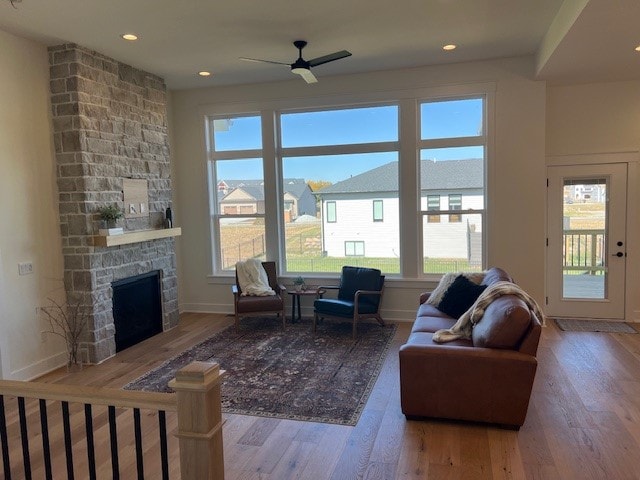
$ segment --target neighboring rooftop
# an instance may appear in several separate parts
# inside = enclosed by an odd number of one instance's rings
[[[483,165],[483,159],[465,159],[461,160],[434,161],[430,160],[421,160],[421,182],[422,190],[444,190],[475,189],[482,188],[484,184]],[[319,194],[382,192],[393,192],[398,190],[398,175],[397,162],[391,162],[386,164],[326,187],[314,193]]]
[[[233,180],[222,179],[218,181],[218,188],[223,184],[227,187],[226,194],[224,191],[218,190],[218,196],[220,200],[237,188],[240,188],[256,199],[260,201],[264,200],[264,180]],[[308,187],[306,181],[301,178],[289,178],[284,179],[283,186],[285,193],[288,193],[298,200]]]

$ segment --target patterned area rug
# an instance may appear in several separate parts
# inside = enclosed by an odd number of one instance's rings
[[[318,327],[317,335],[313,335],[310,321],[288,325],[284,333],[273,319],[248,318],[242,321],[239,333],[231,326],[171,359],[127,385],[123,389],[168,392],[172,390],[166,385],[179,369],[193,361],[217,361],[227,374],[222,387],[222,406],[223,412],[348,425],[356,424],[377,378],[396,329],[395,325],[382,327],[376,323],[362,323],[358,325],[358,338],[353,342],[350,323],[326,321]]]
[[[638,333],[633,327],[626,323],[622,322],[594,320],[562,319],[554,319],[559,328],[564,331],[600,332],[615,333],[629,333],[634,334]]]

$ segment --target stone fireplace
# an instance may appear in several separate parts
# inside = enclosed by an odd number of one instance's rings
[[[126,231],[163,228],[163,213],[171,202],[171,180],[166,108],[166,88],[161,78],[73,44],[49,47],[51,99],[59,197],[59,206],[64,262],[64,279],[67,295],[72,300],[82,295],[92,314],[81,349],[84,362],[97,363],[116,353],[112,295],[112,282],[159,270],[162,312],[162,328],[166,330],[177,324],[178,316],[175,241],[172,237],[149,240],[115,246],[98,246],[94,240],[100,225],[96,208],[115,203],[123,209],[123,179],[146,179],[148,188],[148,216],[120,221]]]

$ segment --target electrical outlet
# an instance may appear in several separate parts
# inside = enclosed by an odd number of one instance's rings
[[[32,274],[33,272],[33,264],[30,262],[20,262],[18,265],[19,275],[25,275]]]

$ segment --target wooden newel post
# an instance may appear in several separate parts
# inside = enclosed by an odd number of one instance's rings
[[[221,381],[225,373],[221,371],[217,363],[199,362],[193,362],[176,373],[175,379],[169,382],[169,386],[176,391],[177,401],[178,431],[176,435],[179,439],[181,476],[181,480],[224,480],[224,470],[221,401]]]

